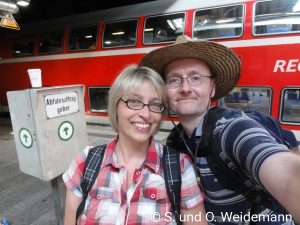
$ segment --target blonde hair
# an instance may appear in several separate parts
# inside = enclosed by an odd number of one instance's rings
[[[143,83],[147,81],[151,83],[157,91],[158,95],[161,99],[162,103],[166,106],[167,102],[166,100],[165,85],[163,80],[161,76],[157,72],[152,69],[148,67],[143,66],[139,67],[135,64],[131,64],[124,68],[119,74],[114,81],[110,88],[108,98],[108,116],[112,127],[117,133],[118,131],[117,108],[118,103],[120,99],[124,93],[131,93],[139,87]]]

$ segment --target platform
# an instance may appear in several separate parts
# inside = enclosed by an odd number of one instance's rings
[[[52,182],[45,182],[39,179],[20,172],[11,123],[9,118],[0,118],[0,219],[3,218],[9,219],[10,225],[60,225],[57,218],[55,208],[53,190],[53,186]],[[97,125],[88,125],[88,141],[90,145],[102,144],[115,135],[115,133],[110,127]],[[61,178],[57,178],[58,190],[60,194],[60,199],[64,199],[65,188],[62,182]],[[164,142],[167,134],[166,132],[160,132],[154,137],[158,140]],[[61,214],[63,211],[63,203],[62,201],[61,210]]]

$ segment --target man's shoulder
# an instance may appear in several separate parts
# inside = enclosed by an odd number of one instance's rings
[[[238,110],[234,110],[226,108],[215,106],[217,107],[212,107],[208,112],[206,118],[206,122],[204,122],[204,132],[208,130],[214,130],[214,133],[216,129],[220,131],[220,130],[224,129],[224,128],[232,125],[232,123],[236,123],[244,121],[248,119],[246,115],[246,118],[244,114],[242,111]]]
[[[221,109],[220,111],[215,110],[211,110],[208,112],[208,116],[210,119],[210,123],[217,126],[218,125],[231,125],[237,123],[249,124],[249,123],[253,125],[257,123],[245,112],[241,110],[237,110],[219,107],[213,107]],[[253,124],[253,121],[256,123]]]

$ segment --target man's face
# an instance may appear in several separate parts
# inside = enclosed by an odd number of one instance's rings
[[[181,118],[188,116],[198,117],[206,113],[208,105],[212,96],[214,96],[215,92],[214,84],[211,78],[209,78],[211,75],[209,68],[203,61],[197,59],[191,58],[185,58],[183,59],[178,59],[170,63],[166,66],[164,76],[167,86],[167,93],[168,101],[169,105],[173,112],[177,114]],[[174,79],[178,81],[181,80],[181,84],[176,87],[172,85]]]

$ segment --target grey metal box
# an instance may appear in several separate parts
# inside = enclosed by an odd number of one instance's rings
[[[20,170],[25,173],[46,181],[52,180],[60,175],[67,169],[75,154],[83,149],[88,144],[88,140],[85,116],[84,99],[84,85],[71,85],[69,86],[61,86],[37,88],[7,92],[8,102],[16,146]]]

